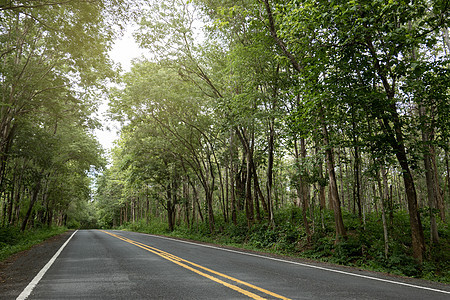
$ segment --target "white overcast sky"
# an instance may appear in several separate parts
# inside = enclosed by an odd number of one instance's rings
[[[131,70],[132,59],[143,57],[151,57],[149,51],[139,48],[138,44],[135,41],[132,34],[138,27],[137,25],[130,24],[121,38],[116,40],[112,49],[109,53],[111,59],[117,64],[121,65],[123,72],[127,72]],[[107,120],[105,114],[108,108],[107,98],[103,102],[99,109],[99,117],[103,124],[102,130],[96,130],[95,133],[100,143],[106,150],[110,150],[114,146],[114,142],[118,137],[119,124]],[[201,29],[205,24],[199,19],[194,22],[194,29],[197,33],[196,38],[199,42],[205,39]],[[110,127],[110,130],[106,129]]]

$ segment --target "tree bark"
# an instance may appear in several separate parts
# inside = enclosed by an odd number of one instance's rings
[[[405,147],[403,141],[403,134],[401,128],[400,119],[394,103],[390,108],[391,117],[389,121],[385,116],[383,119],[383,128],[385,132],[389,137],[389,141],[402,170],[402,175],[404,183],[408,207],[412,239],[413,257],[420,263],[422,263],[425,249],[425,243],[423,229],[418,208],[417,195],[413,178],[410,170]],[[394,131],[393,133],[389,123],[390,121],[393,122],[394,127]]]
[[[433,147],[430,143],[432,139],[432,133],[430,130],[428,122],[425,122],[421,131],[422,133],[422,140],[424,144],[424,156],[423,158],[424,162],[425,172],[427,191],[427,195],[430,217],[430,236],[431,244],[439,244],[439,237],[437,227],[436,218],[434,212],[436,207],[438,190],[436,188],[436,182],[434,182],[434,174],[432,162],[431,157]],[[419,109],[419,116],[422,118],[426,118],[425,107],[421,106]]]
[[[441,219],[445,224],[446,220],[445,216],[446,212],[444,200],[444,192],[441,188],[439,182],[438,171],[436,161],[436,157],[435,153],[434,148],[429,149],[431,150],[430,154],[433,172],[433,174],[435,186],[437,206]],[[450,185],[449,175],[450,176],[449,172],[450,172],[448,164],[448,160],[446,156],[447,176],[447,180]]]
[[[26,213],[23,221],[21,226],[21,230],[22,232],[25,231],[28,221],[30,217],[35,203],[36,203],[41,186],[41,177],[40,175],[36,182],[35,186],[33,189],[32,195],[30,201],[29,207]],[[42,171],[41,174],[43,173]]]
[[[272,118],[269,123],[269,127],[268,150],[268,156],[267,179],[267,206],[269,221],[273,226],[273,213],[272,208],[273,210],[272,202],[273,202],[272,198],[273,180],[273,174],[274,152],[274,137],[275,133],[274,126],[274,121]]]
[[[299,181],[297,184],[297,196],[300,202],[296,204],[302,207],[302,215],[303,223],[305,227],[305,230],[307,238],[307,242],[310,243],[311,241],[311,233],[309,223],[307,216],[308,204],[309,197],[308,196],[308,185],[302,175],[300,173],[299,177]],[[294,144],[295,156],[297,164],[300,165],[302,159],[306,159],[306,146],[305,139],[301,137],[300,144],[300,153],[298,150],[297,139],[294,140]]]
[[[355,182],[353,191],[354,195],[354,202],[356,202],[358,209],[358,216],[361,223],[362,221],[362,214],[361,193],[360,172],[361,166],[360,168],[361,162],[360,164],[361,159],[359,149],[357,137],[355,136],[353,141],[354,145],[354,176]],[[352,126],[355,132],[356,129],[356,124],[354,120],[353,119]]]
[[[338,242],[342,237],[346,237],[346,232],[343,221],[340,202],[335,171],[333,153],[329,141],[328,131],[324,119],[323,109],[321,106],[320,111],[320,117],[322,129],[323,139],[324,144],[325,148],[327,168],[328,168],[329,182],[330,197],[334,213],[336,236],[336,242]]]
[[[388,225],[386,217],[386,203],[389,196],[389,191],[387,179],[387,175],[386,174],[387,172],[385,168],[382,168],[381,172],[382,174],[384,185],[384,189],[380,178],[379,171],[377,171],[377,180],[380,198],[381,211],[382,215],[383,232],[384,238],[384,248],[385,256],[386,260],[388,258],[389,248],[389,240]]]
[[[234,161],[235,154],[234,153],[234,137],[233,130],[230,130],[230,164],[229,162],[230,168],[230,181],[231,189],[230,193],[231,211],[232,221],[234,225],[237,225],[237,221],[235,191],[235,174],[238,172],[235,172]]]
[[[252,174],[251,161],[253,153],[252,152],[252,147],[251,145],[246,153],[246,194],[245,192],[246,198],[245,196],[246,201],[245,205],[247,221],[247,224],[249,228],[253,225],[254,219],[254,208],[252,194],[252,185],[251,187]]]
[[[383,130],[388,137],[389,142],[402,169],[402,173],[407,199],[412,239],[413,257],[420,263],[422,263],[425,249],[425,244],[423,232],[417,201],[417,195],[413,178],[410,170],[403,138],[402,126],[395,102],[395,76],[389,83],[387,70],[382,67],[378,58],[377,52],[373,44],[370,36],[366,36],[365,39],[367,47],[373,60],[374,68],[382,83],[388,100],[390,104],[386,108],[386,112],[391,116],[388,118],[387,114],[383,114],[381,118],[383,122]],[[393,125],[393,130],[390,125],[391,121]]]

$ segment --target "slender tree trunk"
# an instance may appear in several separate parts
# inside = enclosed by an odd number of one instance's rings
[[[169,230],[171,233],[174,229],[174,220],[173,216],[174,212],[174,208],[173,204],[171,200],[167,200],[166,204],[167,208],[167,217]]]
[[[213,207],[213,192],[212,190],[208,190],[207,194],[207,198],[208,214],[209,225],[210,229],[210,233],[214,233],[215,229],[215,223]]]
[[[238,136],[244,149],[244,157],[245,159],[243,163],[246,168],[246,173],[245,182],[247,182],[249,174],[250,174],[250,178],[253,176],[254,185],[257,193],[259,197],[258,197],[262,204],[264,211],[268,214],[270,219],[271,213],[271,208],[270,204],[265,202],[264,197],[261,191],[260,187],[256,168],[255,164],[253,160],[253,151],[254,137],[252,133],[252,138],[251,145],[246,136],[245,131],[241,134],[240,130],[235,130]],[[239,185],[245,180],[240,180],[238,175],[237,177],[236,175],[237,189],[238,194],[240,194],[239,191],[243,191],[245,197],[248,195],[247,191],[244,191],[242,186]],[[247,168],[248,164],[251,172],[249,173]]]
[[[272,114],[269,119],[269,125],[268,148],[268,156],[267,179],[267,191],[268,213],[269,221],[274,227],[273,218],[272,194],[273,184],[273,176],[274,154],[274,150],[275,128],[275,118]],[[276,71],[277,76],[274,83],[273,88],[271,107],[271,111],[276,111],[278,106],[278,76],[280,68],[280,64],[277,64]],[[297,97],[297,101],[299,101],[299,97]]]
[[[417,201],[417,195],[413,178],[410,169],[403,137],[402,126],[396,105],[395,96],[396,91],[395,78],[391,78],[391,82],[389,82],[387,70],[381,64],[376,50],[373,44],[370,36],[365,36],[366,45],[373,60],[373,65],[376,72],[383,85],[387,99],[390,103],[386,108],[386,112],[390,114],[389,119],[385,113],[381,116],[383,123],[383,130],[388,137],[388,140],[402,169],[402,174],[405,188],[409,214],[412,239],[413,257],[420,263],[422,263],[425,249],[425,241]],[[391,121],[393,125],[393,130],[391,127]]]
[[[434,182],[435,186],[436,196],[436,202],[439,213],[441,219],[445,224],[445,215],[446,213],[444,199],[444,192],[441,188],[440,184],[439,183],[438,171],[436,161],[436,156],[435,151],[433,146],[431,149],[430,147],[430,155],[432,166]],[[448,160],[446,160],[447,170],[447,180],[449,177]]]
[[[438,202],[438,195],[440,192],[439,184],[435,180],[433,166],[431,157],[434,153],[433,149],[433,145],[430,144],[433,138],[433,132],[430,126],[429,122],[425,121],[425,122],[421,131],[422,133],[422,140],[424,144],[424,161],[425,173],[427,189],[427,194],[430,217],[430,230],[431,244],[439,244],[439,237],[437,227],[436,219],[434,211]],[[420,118],[426,120],[426,108],[420,105],[419,110],[419,114]]]
[[[23,222],[22,221],[21,231],[25,231],[28,221],[30,217],[35,203],[36,203],[41,186],[41,179],[39,178],[36,183],[34,188],[33,189],[32,195],[30,201],[29,207],[25,215]],[[42,171],[41,174],[43,173]]]
[[[190,214],[189,209],[190,205],[189,198],[189,186],[187,180],[184,180],[183,183],[183,193],[184,201],[185,219],[185,223],[189,228],[190,224]]]
[[[255,209],[256,214],[256,218],[257,222],[260,222],[262,220],[261,215],[260,205],[259,198],[256,186],[257,185],[257,181],[255,180],[253,180],[254,186],[253,193]]]
[[[217,164],[217,168],[219,180],[220,188],[220,202],[222,205],[222,213],[225,222],[228,222],[227,210],[227,206],[225,202],[225,191],[224,186],[221,169],[218,162]]]
[[[450,51],[450,41],[448,28],[445,26],[443,26],[443,38],[445,46],[444,48],[445,50],[446,55],[449,55]]]
[[[324,146],[325,146],[327,169],[328,167],[329,183],[330,197],[334,213],[336,236],[336,242],[338,242],[341,237],[346,237],[346,232],[343,221],[340,202],[335,171],[333,155],[332,149],[329,143],[328,131],[324,119],[323,109],[321,106],[320,111],[320,115],[322,130]]]
[[[235,188],[235,175],[238,173],[235,170],[233,159],[233,154],[234,152],[232,146],[230,146],[230,153],[231,151],[230,160],[230,181],[231,189],[230,193],[231,211],[232,220],[233,224],[237,225],[236,200],[235,195],[236,195]],[[232,145],[233,141],[232,135],[230,139],[230,145],[231,143]]]
[[[252,151],[247,151],[246,156],[247,154],[246,169],[246,191],[245,196],[246,194],[245,200],[246,198],[245,207],[247,220],[247,224],[249,228],[252,226],[254,219],[254,211],[253,206],[252,191],[251,184],[252,174],[252,170],[250,162],[252,153],[250,152]]]
[[[377,172],[377,180],[379,193],[380,197],[380,201],[382,217],[383,230],[384,238],[384,248],[385,256],[386,260],[388,258],[389,248],[389,242],[388,225],[386,217],[386,202],[389,196],[389,190],[387,180],[387,176],[386,174],[387,172],[385,168],[382,168],[381,173],[382,171],[384,184],[384,190],[383,187],[380,177],[379,172]]]
[[[450,198],[450,170],[449,157],[449,153],[445,148],[445,154],[446,172],[447,176],[446,177],[446,193],[449,200]],[[441,211],[441,218],[443,221],[444,222],[446,221],[445,214],[445,207],[443,202],[442,204],[443,208]]]
[[[405,147],[403,141],[403,132],[402,134],[400,119],[396,109],[395,104],[392,104],[390,108],[391,117],[389,121],[386,117],[383,120],[383,128],[389,136],[389,140],[402,170],[402,175],[404,183],[408,207],[410,222],[412,239],[413,257],[421,264],[423,259],[423,254],[425,250],[425,243],[422,224],[418,208],[417,195],[413,178],[410,170]],[[394,128],[393,133],[388,122],[393,122]]]
[[[253,158],[251,158],[251,166],[253,174],[253,177],[255,192],[258,196],[258,198],[263,207],[264,211],[269,215],[269,219],[273,218],[273,214],[271,214],[271,208],[269,208],[269,206],[266,202],[263,194],[260,187],[258,174],[257,171]]]
[[[273,213],[272,208],[273,210],[272,202],[273,202],[272,198],[273,180],[273,175],[274,153],[274,137],[275,133],[274,126],[274,121],[272,118],[269,123],[269,127],[268,150],[268,155],[267,178],[267,192],[268,212],[269,222],[273,225]]]
[[[308,185],[302,175],[300,173],[299,177],[299,181],[297,184],[297,196],[300,202],[298,206],[302,206],[302,215],[303,223],[305,227],[305,231],[307,236],[308,245],[311,241],[311,233],[308,219],[307,217],[309,194],[307,190],[308,189]],[[294,143],[295,157],[298,165],[300,166],[301,160],[306,158],[306,146],[305,139],[301,137],[300,144],[300,152],[299,152],[297,143],[297,139],[294,139]]]
[[[148,184],[145,184],[145,197],[146,201],[145,204],[146,206],[145,211],[145,215],[146,225],[150,224],[149,223],[150,215],[150,208],[149,193],[149,189]]]
[[[3,196],[0,194],[0,204],[2,215],[1,213],[0,220],[1,220],[0,227],[4,227],[6,223],[7,219],[7,205],[9,201],[8,198],[11,198],[10,193],[4,193]],[[3,197],[3,201],[2,199]]]
[[[230,180],[230,192],[231,212],[231,216],[233,224],[237,224],[236,204],[236,200],[235,195],[236,197],[235,188],[235,177],[238,172],[237,171],[235,167],[235,163],[234,163],[236,155],[235,153],[234,138],[234,133],[233,129],[230,129],[229,153],[229,168],[230,174],[229,172]]]
[[[204,222],[204,219],[199,200],[198,192],[193,182],[191,182],[191,186],[193,190],[193,194],[195,202],[197,205],[198,213],[200,217],[201,222]]]
[[[227,164],[225,166],[225,199],[226,213],[226,217],[227,223],[229,220],[229,209],[230,205],[229,192],[229,168]]]
[[[5,215],[2,221],[3,225],[12,223],[11,222],[12,216],[13,206],[15,199],[15,195],[19,194],[20,186],[17,186],[16,179],[15,181],[14,175],[12,183],[13,185],[9,198],[9,201],[8,201],[4,203]]]
[[[11,122],[10,118],[7,119],[10,121],[6,121],[6,124],[1,123],[0,132],[1,136],[0,137],[0,195],[3,191],[5,175],[9,153],[10,148],[11,148],[16,129],[16,125],[14,123],[11,127]],[[6,119],[4,117],[2,121]],[[9,109],[8,107],[5,109]]]
[[[319,172],[319,176],[318,189],[319,204],[321,212],[325,209],[326,209],[326,201],[325,182],[325,178],[323,174],[323,170],[322,159],[319,159],[317,163]],[[316,144],[315,148],[315,152],[316,156],[319,156],[318,146]]]
[[[354,161],[354,176],[355,180],[354,191],[354,198],[358,208],[358,216],[361,223],[362,221],[362,214],[361,193],[360,172],[361,167],[360,166],[361,156],[360,158],[359,147],[355,143],[354,148],[354,156],[355,154]]]

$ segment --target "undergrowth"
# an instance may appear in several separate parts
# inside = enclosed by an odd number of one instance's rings
[[[16,227],[0,227],[0,261],[1,261],[14,254],[24,250],[30,249],[34,245],[38,244],[51,237],[65,232],[68,229],[64,227],[44,227],[32,229],[22,232]]]
[[[395,212],[392,222],[389,226],[389,249],[387,257],[385,254],[383,229],[380,215],[376,213],[367,215],[363,222],[353,215],[344,212],[344,221],[347,231],[347,237],[336,240],[333,215],[331,211],[316,211],[310,216],[311,236],[311,243],[307,242],[306,234],[301,216],[301,210],[295,206],[275,212],[273,226],[266,221],[255,222],[249,227],[244,214],[240,214],[236,224],[224,221],[222,216],[215,216],[215,233],[210,233],[207,222],[199,223],[189,226],[178,224],[173,232],[169,232],[166,222],[155,220],[147,223],[142,221],[131,224],[125,224],[117,229],[163,235],[243,248],[311,259],[399,275],[437,281],[450,284],[450,230],[447,224],[439,223],[440,244],[429,247],[429,220],[425,214],[423,218],[424,230],[427,246],[427,251],[422,264],[418,264],[412,256],[411,238],[408,216],[406,212]]]

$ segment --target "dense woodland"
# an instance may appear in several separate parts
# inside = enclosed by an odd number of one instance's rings
[[[168,232],[179,228],[211,235],[236,233],[242,236],[259,227],[262,243],[270,247],[268,232],[275,232],[297,250],[318,248],[326,236],[332,237],[332,247],[355,241],[360,255],[368,254],[376,242],[379,252],[370,254],[387,259],[399,250],[418,263],[435,258],[449,245],[450,165],[450,79],[449,0],[419,1],[213,0],[131,1],[118,1],[12,1],[0,7],[1,33],[1,170],[1,226],[31,227],[46,224],[67,225],[68,217],[75,226],[119,227],[135,224],[166,224]],[[141,47],[150,51],[151,57],[136,59],[130,72],[117,73],[106,52],[126,21],[138,23],[134,36]],[[110,99],[109,117],[121,123],[121,131],[108,163],[92,133],[93,128],[100,126],[92,114],[105,94]],[[95,179],[94,197],[90,191],[94,169],[101,173]]]
[[[0,226],[16,226],[23,230],[44,225],[68,225],[69,215],[74,220],[85,216],[91,196],[91,179],[87,176],[90,171],[102,169],[106,162],[102,154],[103,150],[93,135],[93,130],[101,125],[93,114],[107,90],[107,84],[116,74],[107,53],[126,15],[131,14],[121,1],[0,1],[0,197]]]

